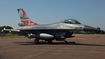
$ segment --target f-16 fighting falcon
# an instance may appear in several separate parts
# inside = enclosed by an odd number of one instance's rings
[[[76,20],[74,19],[67,19],[63,21],[51,24],[39,24],[32,22],[23,9],[19,8],[21,9],[17,9],[18,12],[21,20],[21,23],[17,24],[19,25],[19,28],[17,30],[9,29],[5,29],[5,27],[2,31],[16,32],[20,35],[22,35],[26,36],[30,39],[35,38],[34,43],[37,44],[39,43],[39,40],[44,40],[49,42],[47,43],[52,43],[52,40],[60,41],[64,41],[64,43],[68,43],[67,42],[65,39],[68,37],[75,37],[71,34],[73,34],[73,31],[99,31],[97,29],[86,25],[82,24]]]

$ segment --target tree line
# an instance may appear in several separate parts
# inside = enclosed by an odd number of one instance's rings
[[[98,30],[101,30],[99,31],[74,31],[74,34],[105,34],[105,31],[103,29],[102,31],[100,27],[97,27]]]
[[[0,26],[0,33],[4,28],[7,29],[14,29],[10,26]]]

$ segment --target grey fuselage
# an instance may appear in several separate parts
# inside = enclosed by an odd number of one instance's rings
[[[63,30],[76,31],[82,31],[84,27],[84,25],[82,24],[74,24],[60,23],[55,23],[53,24],[44,24],[31,26],[21,26],[17,29],[20,30],[36,30],[34,31],[39,30]]]
[[[46,40],[47,39],[64,39],[67,37],[65,36],[70,36],[71,37],[73,33],[69,31],[84,31],[82,30],[86,31],[84,30],[89,31],[95,31],[98,29],[85,25],[84,25],[75,20],[71,19],[67,19],[69,20],[65,20],[61,22],[50,24],[45,24],[30,26],[21,26],[17,29],[20,30],[22,32],[24,32],[28,35],[26,36],[38,38]]]

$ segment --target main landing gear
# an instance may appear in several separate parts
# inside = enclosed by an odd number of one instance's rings
[[[39,39],[35,39],[34,42],[34,44],[39,44]],[[50,45],[52,42],[52,40],[47,40]]]
[[[39,44],[39,39],[35,39],[34,42],[34,44]],[[52,40],[47,40],[49,44],[53,43]],[[64,41],[64,44],[67,44],[67,41]]]
[[[39,42],[38,38],[37,40],[36,38],[34,41],[34,44],[38,44]]]
[[[50,44],[53,43],[52,40],[48,40],[49,45]]]

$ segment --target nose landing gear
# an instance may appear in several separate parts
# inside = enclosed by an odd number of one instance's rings
[[[67,41],[64,41],[65,44],[67,44]]]

